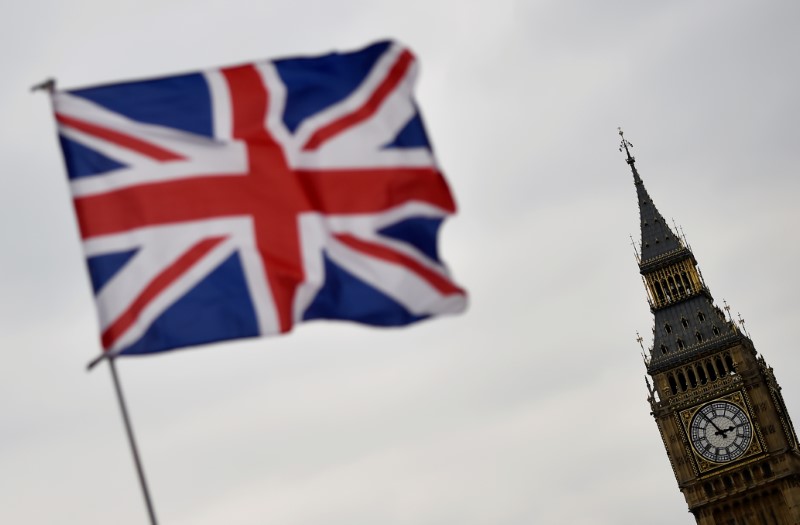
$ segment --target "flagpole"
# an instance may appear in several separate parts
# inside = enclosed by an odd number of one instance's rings
[[[90,370],[101,361],[104,359],[108,361],[123,420],[141,488],[147,509],[151,525],[157,525],[157,521],[147,485],[131,424],[115,365],[115,356],[103,352],[99,357],[90,362],[87,368]],[[56,80],[52,77],[30,88],[32,92],[39,91],[46,91],[52,96],[56,88]]]
[[[145,501],[150,520],[151,525],[157,525],[157,521],[145,478],[144,471],[140,459],[130,420],[124,399],[115,364],[115,357],[111,356],[106,360],[108,360],[119,404],[126,430],[131,450],[138,476],[141,488]]]

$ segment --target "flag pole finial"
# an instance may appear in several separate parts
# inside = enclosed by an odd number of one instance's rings
[[[41,91],[45,91],[51,94],[56,90],[56,79],[51,77],[42,82],[31,87],[31,92]]]

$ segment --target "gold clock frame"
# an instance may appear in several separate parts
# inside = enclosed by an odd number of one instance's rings
[[[747,459],[762,453],[764,449],[762,443],[761,431],[750,407],[749,400],[743,391],[736,391],[729,394],[702,403],[680,412],[679,417],[683,426],[685,438],[697,466],[699,473],[704,473],[711,470],[728,467],[734,464],[738,464]],[[734,460],[721,463],[711,461],[701,456],[695,448],[691,440],[691,433],[690,429],[691,421],[701,408],[711,403],[724,401],[735,405],[745,413],[752,425],[752,438],[748,449],[740,456]]]

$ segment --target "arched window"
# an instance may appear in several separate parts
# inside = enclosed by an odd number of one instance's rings
[[[679,350],[685,349],[684,348],[685,346],[683,340],[679,338],[678,340],[677,338],[677,345]]]
[[[661,346],[660,344],[660,349],[663,355],[667,354],[668,350],[668,348],[666,345],[662,344]]]
[[[705,319],[705,315],[702,313],[704,312],[698,312],[698,320],[702,323]]]
[[[671,391],[673,395],[677,394],[678,388],[677,390],[677,385],[674,376],[671,374],[668,375],[668,380],[670,388]]]
[[[706,369],[710,378],[711,378],[711,381],[715,381],[717,378],[717,376],[713,363],[709,361],[708,361],[704,364],[706,364]]]
[[[728,489],[732,489],[734,485],[733,482],[732,478],[729,476],[723,476],[723,482],[726,488]]]
[[[686,318],[682,317],[681,319],[681,323],[685,329],[686,328],[687,328],[689,324],[688,320]]]
[[[677,297],[678,295],[674,280],[672,276],[670,275],[667,280],[669,287],[670,292],[673,297]]]
[[[682,296],[685,294],[685,290],[683,284],[683,283],[679,276],[677,274],[674,276],[676,282],[679,295]]]
[[[670,324],[668,323],[666,323],[664,327],[666,333],[668,334],[672,332],[672,328]]]
[[[697,367],[697,371],[700,383],[701,384],[703,385],[707,383],[707,378],[705,370],[702,364],[702,363]]]
[[[695,333],[695,336],[698,342],[702,342],[703,341],[703,337],[701,333],[699,331]]]
[[[654,285],[657,297],[658,297],[659,301],[664,301],[664,293],[662,289],[661,285],[659,281],[655,281]]]
[[[678,382],[682,391],[686,391],[687,389],[687,384],[686,379],[682,371],[678,371]]]
[[[725,354],[725,363],[729,372],[732,373],[735,371],[734,363],[733,362],[730,354]]]
[[[691,294],[692,292],[692,287],[690,282],[685,271],[681,273],[681,278],[687,291],[687,293]]]
[[[716,367],[718,374],[719,377],[723,377],[726,375],[726,371],[721,358],[718,355],[715,360]]]
[[[697,382],[695,374],[692,368],[687,369],[687,374],[689,381],[689,382],[692,387],[693,388],[697,387]]]

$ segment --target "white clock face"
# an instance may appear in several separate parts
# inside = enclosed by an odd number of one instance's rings
[[[744,410],[737,405],[726,401],[714,401],[702,407],[693,417],[690,427],[690,436],[693,447],[704,458],[717,463],[723,463],[735,460],[746,452],[752,440],[752,425]]]

